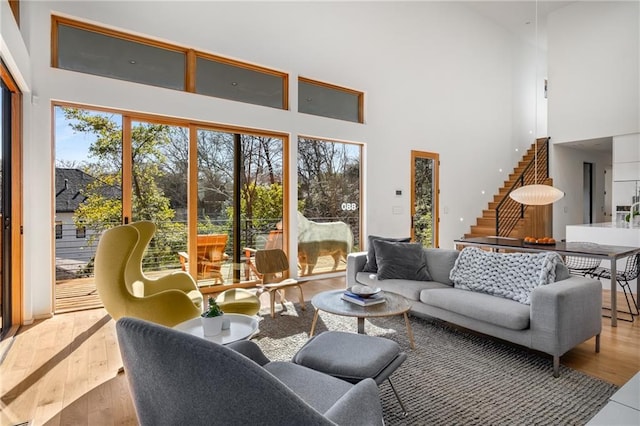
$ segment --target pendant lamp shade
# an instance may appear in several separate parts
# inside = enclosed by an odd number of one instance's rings
[[[535,184],[533,185],[529,185],[523,186],[511,192],[510,197],[517,202],[526,205],[547,205],[559,200],[565,195],[562,191],[552,186],[539,184]]]

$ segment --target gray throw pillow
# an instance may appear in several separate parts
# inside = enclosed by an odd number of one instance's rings
[[[392,242],[381,240],[374,240],[373,245],[375,246],[376,260],[378,266],[377,277],[379,280],[392,279],[403,279],[419,281],[431,281],[431,277],[427,268],[426,259],[422,245],[417,243]]]
[[[410,237],[402,238],[393,238],[370,235],[368,237],[368,244],[367,261],[362,271],[372,273],[378,273],[378,267],[376,259],[375,247],[373,241],[378,240],[393,242],[404,242],[406,243],[410,241]]]

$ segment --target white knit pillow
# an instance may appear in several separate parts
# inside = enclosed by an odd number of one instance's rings
[[[450,273],[450,278],[453,282],[455,288],[485,293],[514,300],[524,304],[531,304],[530,295],[534,288],[554,282],[555,278],[556,265],[563,262],[559,255],[554,252],[526,253],[498,253],[485,251],[475,247],[467,247],[461,251]]]

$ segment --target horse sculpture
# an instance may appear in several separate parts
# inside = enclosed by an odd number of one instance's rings
[[[340,221],[336,222],[320,223],[315,222],[308,219],[298,212],[298,258],[301,268],[301,275],[310,275],[317,263],[318,257],[330,255],[334,260],[332,271],[336,270],[339,262],[343,257],[346,261],[347,254],[350,253],[353,245],[353,234],[350,227],[345,223]]]

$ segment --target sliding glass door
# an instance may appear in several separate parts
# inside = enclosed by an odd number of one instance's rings
[[[9,231],[11,223],[10,203],[11,197],[10,161],[11,155],[11,94],[4,82],[0,81],[0,245],[0,281],[1,285],[0,298],[0,340],[11,326],[11,235]]]
[[[21,97],[17,86],[2,62],[0,62],[0,339],[6,336],[13,327],[19,325],[21,318],[22,284],[22,255],[21,232],[22,217],[21,206],[21,157],[20,128]]]
[[[250,267],[253,250],[275,245],[284,248],[285,171],[283,166],[286,138],[273,135],[215,129],[160,117],[140,119],[133,115],[58,105],[55,109],[56,127],[55,137],[56,155],[55,185],[56,213],[56,295],[58,311],[90,307],[99,302],[93,289],[93,265],[97,241],[101,232],[118,224],[146,220],[154,222],[158,228],[143,260],[143,269],[147,275],[158,276],[178,270],[189,271],[203,289],[222,291],[217,286],[251,286],[257,278]],[[85,301],[72,297],[78,294],[86,296]]]

